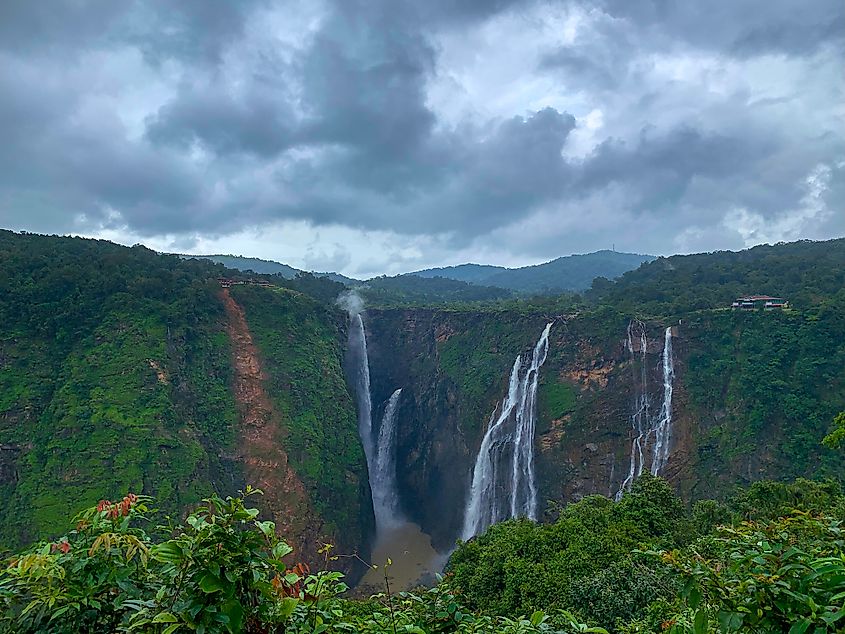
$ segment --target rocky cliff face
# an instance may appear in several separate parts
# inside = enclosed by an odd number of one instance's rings
[[[664,397],[662,358],[665,329],[671,322],[674,369],[669,459],[660,471],[687,500],[723,494],[735,484],[758,479],[841,474],[843,459],[818,444],[833,414],[843,408],[842,374],[835,361],[843,355],[841,342],[825,357],[801,344],[802,329],[819,327],[820,333],[803,334],[814,341],[833,326],[802,322],[803,318],[775,315],[705,314],[686,320],[643,323],[645,350],[637,340],[631,348],[627,338],[628,317],[616,314],[595,314],[568,318],[562,315],[374,309],[366,314],[375,415],[379,417],[393,389],[403,388],[399,418],[398,479],[404,512],[432,535],[436,548],[447,550],[459,534],[469,486],[470,473],[488,418],[505,393],[508,373],[516,355],[530,349],[548,319],[553,319],[548,360],[541,370],[536,448],[541,507],[552,508],[547,501],[568,502],[590,494],[617,495],[630,471],[632,443],[637,434],[632,416],[643,398],[650,404],[652,420],[658,416]],[[825,385],[802,388],[798,371],[824,363],[828,373]],[[776,355],[784,367],[772,373],[765,341],[779,338],[784,349]],[[645,441],[645,471],[649,471],[653,439]],[[791,385],[792,392],[778,401],[779,385]]]
[[[374,413],[378,420],[391,393],[400,386],[403,390],[398,413],[398,451],[397,476],[403,512],[430,534],[436,549],[447,550],[452,546],[460,531],[474,459],[491,412],[506,390],[507,373],[517,354],[531,346],[545,323],[542,316],[509,315],[505,321],[490,319],[491,315],[432,310],[396,310],[369,310],[365,317],[370,355],[370,366]]]

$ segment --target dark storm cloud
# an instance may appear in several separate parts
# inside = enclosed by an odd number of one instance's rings
[[[556,4],[521,0],[430,1],[342,0],[314,4],[316,19],[295,22],[307,3],[191,1],[71,2],[42,3],[19,0],[0,4],[0,219],[4,225],[40,230],[69,231],[82,216],[91,227],[125,224],[138,234],[223,234],[245,224],[260,225],[286,219],[412,234],[446,234],[459,246],[543,212],[585,200],[619,201],[607,192],[625,191],[626,212],[718,225],[725,210],[742,207],[763,215],[784,213],[805,203],[807,176],[821,164],[829,170],[822,198],[830,208],[843,205],[840,162],[845,150],[829,122],[803,121],[805,95],[765,90],[752,101],[745,87],[728,87],[723,97],[673,79],[651,84],[655,57],[704,54],[738,63],[764,55],[825,61],[825,50],[841,48],[845,13],[839,0],[696,3],[692,2],[597,0]],[[572,42],[551,44],[536,56],[536,77],[554,77],[561,87],[553,108],[533,97],[516,111],[448,120],[431,99],[431,86],[452,73],[442,62],[442,32],[458,36],[492,20],[541,22],[556,9],[582,13],[583,19]],[[615,128],[596,132],[596,145],[581,158],[566,158],[576,132],[584,132],[586,112],[569,115],[566,96],[586,95]],[[842,85],[834,78],[828,92],[813,93],[821,112],[831,112]],[[162,83],[149,88],[157,97],[152,106],[135,103],[147,76]],[[300,27],[284,45],[274,31]]]
[[[260,85],[251,82],[245,94],[237,95],[228,94],[223,86],[191,82],[182,87],[178,97],[147,120],[147,137],[156,145],[175,146],[187,149],[195,142],[199,142],[212,152],[221,155],[247,153],[265,157],[272,157],[289,148],[295,141],[295,117],[285,95],[279,95],[272,85],[262,92]]]

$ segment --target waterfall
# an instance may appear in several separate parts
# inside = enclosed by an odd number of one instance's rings
[[[651,468],[652,475],[657,475],[667,462],[669,453],[669,445],[671,438],[672,410],[672,404],[674,373],[674,362],[672,348],[672,331],[671,326],[665,329],[662,357],[663,401],[655,433],[655,440]]]
[[[387,403],[379,429],[375,455],[375,466],[371,472],[370,479],[377,532],[395,525],[399,514],[398,496],[396,484],[396,461],[395,446],[396,432],[395,419],[402,388],[395,390]]]
[[[374,473],[375,443],[372,426],[372,407],[370,387],[370,377],[366,337],[363,322],[360,313],[354,313],[351,317],[348,339],[349,351],[352,358],[352,367],[357,398],[359,435],[364,449],[369,474]]]
[[[661,407],[657,417],[653,417],[648,387],[648,372],[647,351],[648,341],[644,324],[636,319],[628,325],[626,347],[632,358],[632,379],[635,397],[630,419],[634,437],[632,441],[628,473],[616,494],[617,501],[630,488],[634,480],[640,476],[645,466],[645,458],[647,447],[651,442],[650,473],[655,476],[664,468],[669,456],[669,446],[671,438],[672,404],[674,370],[671,327],[666,328],[664,335],[664,343],[661,359],[663,389]]]
[[[535,435],[539,368],[545,363],[549,347],[548,339],[552,323],[548,323],[535,346],[530,362],[524,367],[522,355],[517,356],[511,370],[507,393],[497,417],[496,410],[492,413],[473,468],[470,492],[465,514],[462,538],[466,540],[486,530],[490,525],[510,518],[522,516],[537,520],[537,494],[534,461],[534,439]]]
[[[396,483],[395,464],[396,413],[402,389],[397,389],[387,402],[380,426],[376,432],[373,426],[369,363],[366,336],[361,313],[350,308],[350,324],[348,338],[348,346],[354,385],[357,397],[358,413],[358,428],[367,463],[377,534],[396,525],[399,514],[398,496]]]
[[[629,467],[629,471],[616,495],[616,500],[621,499],[623,492],[629,488],[635,479],[641,475],[643,468],[643,444],[648,430],[650,407],[650,401],[648,391],[648,379],[646,355],[648,342],[644,323],[637,320],[629,322],[627,333],[627,349],[632,357],[632,361],[637,361],[637,351],[633,342],[637,341],[639,345],[639,368],[632,362],[632,375],[635,397],[633,410],[630,418],[634,436],[631,448]]]

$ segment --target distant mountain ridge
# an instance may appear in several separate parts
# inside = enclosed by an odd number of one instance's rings
[[[272,275],[277,274],[287,279],[293,279],[302,271],[285,264],[274,261],[251,257],[216,254],[205,255],[179,254],[179,257],[186,259],[198,259],[207,260],[224,265],[228,268],[244,271],[252,271],[259,274],[267,274]]]
[[[307,272],[276,261],[252,257],[216,254],[207,255],[177,254],[183,258],[188,259],[192,258],[209,260],[223,265],[228,268],[243,271],[252,271],[259,274],[280,275],[287,279],[293,279],[303,273],[309,273],[315,277],[326,278],[347,285],[354,285],[360,283],[360,281],[335,272],[319,272],[313,271]]]
[[[516,268],[469,263],[453,266],[431,268],[390,277],[380,276],[363,282],[335,272],[309,272],[316,277],[321,277],[350,286],[364,284],[416,296],[421,292],[427,297],[434,287],[426,286],[424,292],[418,284],[414,284],[407,278],[442,279],[485,288],[488,296],[493,288],[524,294],[551,294],[565,292],[578,292],[589,289],[594,279],[600,277],[615,279],[647,262],[655,260],[655,256],[602,250],[591,253],[565,256],[541,264]],[[261,274],[280,275],[287,279],[293,279],[306,272],[279,262],[260,258],[218,254],[202,255],[179,254],[183,258],[192,258],[209,260],[233,269]],[[478,294],[465,287],[450,287],[448,294],[456,293],[462,297]]]
[[[427,269],[410,273],[406,275],[428,278],[441,277],[479,285],[503,288],[524,293],[550,293],[568,291],[582,291],[588,289],[596,277],[613,279],[639,267],[643,263],[655,260],[656,256],[618,252],[609,250],[601,250],[592,253],[564,256],[541,264],[517,268],[472,264]]]

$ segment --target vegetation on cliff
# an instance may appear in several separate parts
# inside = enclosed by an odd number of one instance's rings
[[[696,310],[724,307],[740,296],[748,294],[768,294],[782,297],[801,310],[839,292],[845,285],[845,238],[816,242],[807,240],[773,245],[763,245],[736,252],[726,251],[659,258],[623,275],[613,282],[598,277],[587,295],[591,302],[609,304],[632,315],[645,316],[676,315]]]
[[[845,408],[845,298],[845,292],[841,291],[817,305],[800,312],[750,313],[727,311],[694,315],[684,320],[682,327],[690,349],[684,384],[690,396],[691,406],[699,415],[698,438],[700,460],[695,479],[712,482],[714,478],[728,483],[750,470],[784,478],[803,476],[843,478],[845,459],[841,453],[822,448],[820,444],[836,414]]]
[[[281,441],[297,474],[305,485],[320,516],[326,523],[324,530],[330,534],[343,534],[343,545],[365,545],[371,528],[369,509],[369,490],[364,454],[358,438],[355,408],[342,371],[343,318],[315,300],[300,293],[283,289],[270,291],[251,285],[232,289],[232,295],[243,308],[256,345],[261,353],[263,366],[268,375],[267,391],[280,417],[284,432]]]
[[[53,534],[72,510],[128,488],[159,496],[164,507],[174,512],[198,500],[227,468],[219,457],[233,438],[235,403],[228,387],[231,374],[228,341],[222,326],[222,307],[216,300],[215,270],[206,264],[162,256],[142,247],[125,248],[107,242],[0,232],[0,387],[0,544],[12,545]]]
[[[0,546],[15,546],[55,534],[70,511],[127,490],[156,496],[164,511],[181,514],[210,489],[232,493],[244,481],[243,460],[262,463],[262,456],[242,455],[239,405],[234,392],[232,347],[217,277],[240,275],[210,262],[158,254],[142,247],[128,248],[102,241],[0,232],[0,415]],[[280,290],[237,285],[232,294],[244,303],[272,399],[284,426],[292,465],[318,510],[315,529],[325,534],[343,534],[343,546],[364,547],[367,537],[366,478],[356,432],[354,409],[342,374],[339,312],[329,307],[342,285],[303,273],[293,279],[271,278]]]

